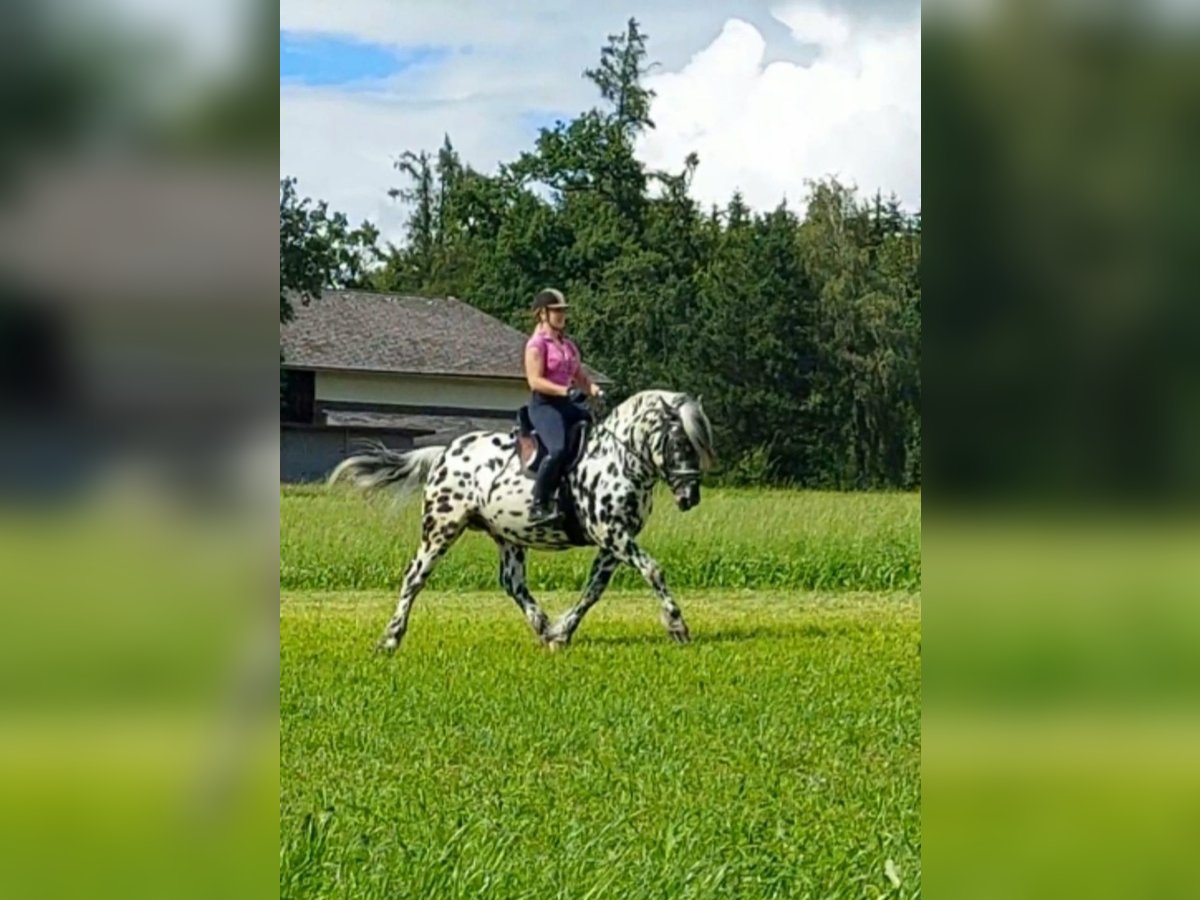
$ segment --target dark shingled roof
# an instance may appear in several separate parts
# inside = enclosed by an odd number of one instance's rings
[[[355,291],[327,291],[307,306],[294,302],[295,320],[280,327],[284,365],[303,368],[338,369],[435,375],[451,375],[524,379],[523,356],[527,335],[466,303],[453,298],[435,299]],[[608,383],[609,379],[586,365],[585,370],[597,381]]]

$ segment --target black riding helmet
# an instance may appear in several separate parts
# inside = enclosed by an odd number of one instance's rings
[[[532,311],[536,312],[542,309],[567,309],[568,305],[562,292],[556,289],[548,288],[541,291],[535,296],[532,307]]]

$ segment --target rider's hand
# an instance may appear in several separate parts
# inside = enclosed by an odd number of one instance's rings
[[[603,399],[605,395],[603,390],[597,384],[593,383],[590,386],[590,396],[600,399]]]
[[[566,396],[570,402],[578,404],[585,402],[587,398],[583,391],[576,387],[570,387]]]

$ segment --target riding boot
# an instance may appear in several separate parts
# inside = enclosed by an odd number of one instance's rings
[[[553,491],[557,484],[557,476],[561,461],[557,456],[552,456],[545,459],[536,477],[533,488],[533,502],[530,512],[530,519],[534,522],[550,521],[558,517],[558,511],[552,496]]]

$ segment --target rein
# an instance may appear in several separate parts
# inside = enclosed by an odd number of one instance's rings
[[[651,474],[655,473],[657,469],[653,462],[648,460],[634,449],[616,433],[616,431],[606,424],[602,422],[596,426],[597,436],[601,432],[608,435],[616,445],[626,453],[633,457],[640,465],[640,467],[647,468]]]
[[[702,472],[698,469],[682,469],[672,472],[666,471],[636,451],[611,428],[605,423],[601,423],[596,426],[597,433],[603,430],[613,441],[620,448],[635,459],[652,474],[656,474],[662,477],[673,490],[677,484],[685,484],[699,480]],[[665,459],[665,445],[669,435],[668,430],[664,429],[660,441],[660,450]]]

